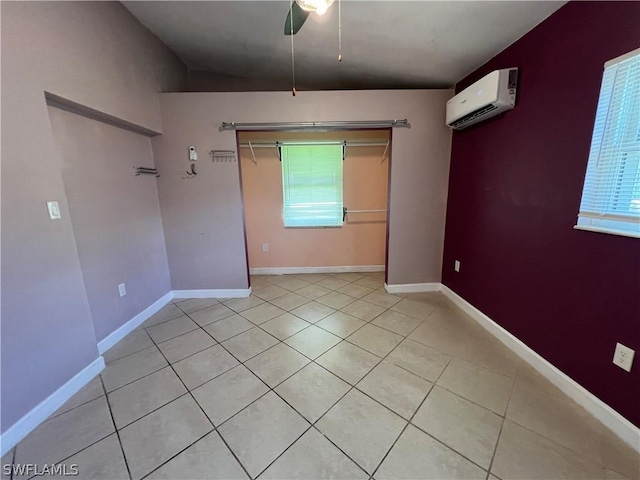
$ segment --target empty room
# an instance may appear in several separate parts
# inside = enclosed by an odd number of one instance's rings
[[[0,451],[3,480],[43,477],[115,480],[177,479],[640,479],[640,326],[640,2],[263,0],[254,1],[0,1],[1,185]]]

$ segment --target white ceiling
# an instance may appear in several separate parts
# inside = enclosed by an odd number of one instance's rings
[[[296,82],[299,89],[388,88],[429,88],[450,87],[483,64],[541,22],[566,2],[542,1],[368,1],[341,0],[343,62],[338,62],[338,0],[323,17],[312,13],[299,33],[294,36]],[[291,89],[291,37],[283,35],[285,19],[289,9],[289,0],[254,1],[124,1],[124,6],[179,56],[191,70],[243,78],[237,82],[249,89],[253,86],[269,85],[270,89]]]

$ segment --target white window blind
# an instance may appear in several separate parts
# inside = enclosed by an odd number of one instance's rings
[[[640,237],[640,48],[606,63],[603,75],[582,197],[576,228],[630,236]]]
[[[343,145],[283,145],[281,149],[284,207],[284,227],[332,227],[343,226]]]

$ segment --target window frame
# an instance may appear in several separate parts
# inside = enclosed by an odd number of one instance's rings
[[[303,228],[342,228],[344,224],[344,171],[343,167],[344,157],[344,142],[297,142],[288,144],[284,143],[279,145],[281,162],[283,197],[283,205],[282,216],[284,228],[298,229]],[[339,187],[339,199],[335,207],[325,207],[325,214],[334,215],[332,219],[322,223],[310,216],[307,223],[301,224],[303,218],[292,215],[288,211],[297,204],[288,200],[291,196],[292,189],[289,177],[291,170],[289,154],[297,149],[307,149],[312,148],[334,150],[331,154],[336,156],[330,159],[340,165],[340,172],[338,180],[334,177],[335,192],[338,193]],[[318,167],[313,165],[313,158],[311,158],[308,168],[313,169]],[[306,187],[309,191],[313,188],[313,184],[309,182]],[[309,205],[319,202],[309,202],[299,203]],[[328,183],[323,185],[325,188],[332,183]],[[299,185],[299,188],[304,189],[305,187]],[[291,222],[297,218],[298,222]]]
[[[631,237],[640,239],[640,119],[637,126],[634,121],[640,118],[640,48],[605,62],[598,100],[587,165],[583,186],[578,217],[575,229]],[[618,85],[618,66],[624,62],[631,73],[625,73],[624,79],[630,87]],[[617,205],[621,194],[626,196],[629,204],[623,212]],[[620,138],[627,134],[630,138]],[[633,208],[638,202],[639,208]],[[624,120],[620,123],[621,115]]]

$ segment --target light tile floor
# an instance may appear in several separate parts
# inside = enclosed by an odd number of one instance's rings
[[[483,330],[439,293],[392,295],[383,292],[383,274],[346,273],[330,275],[295,275],[252,277],[253,295],[246,299],[194,299],[173,301],[104,355],[108,365],[102,373],[2,459],[2,463],[77,465],[80,478],[119,479],[206,479],[218,478],[313,479],[325,478],[366,479],[461,478],[477,479],[635,479],[640,478],[640,458],[625,444]]]

